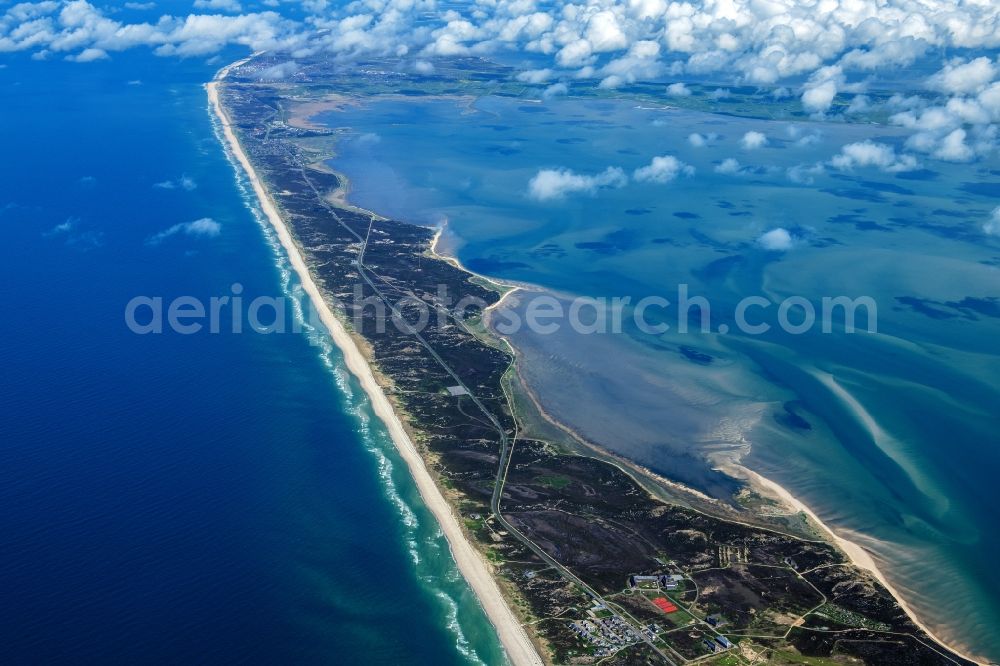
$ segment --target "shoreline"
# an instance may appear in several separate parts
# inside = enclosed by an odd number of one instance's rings
[[[730,467],[734,478],[743,477],[751,488],[773,498],[794,512],[803,514],[814,524],[827,540],[839,549],[853,566],[872,575],[892,596],[911,621],[931,639],[960,657],[982,666],[989,666],[989,662],[969,654],[964,650],[943,639],[925,624],[879,568],[872,554],[857,543],[839,534],[822,520],[811,508],[778,483],[739,463],[731,463],[723,467]],[[583,445],[605,455],[617,456],[586,440],[568,426],[563,424],[547,413],[534,395],[529,393],[529,399],[533,401],[540,413],[555,426],[565,431]],[[435,235],[432,251],[435,255],[474,275],[479,275],[465,268],[457,258],[439,254],[436,244],[441,232]],[[660,484],[666,481],[670,486],[676,483],[652,474],[637,466],[630,466],[635,472],[648,476],[653,483]],[[508,285],[514,288],[502,296],[489,310],[499,307],[507,297],[528,287],[520,285]],[[499,336],[512,350],[517,350],[505,336]],[[484,279],[500,285],[506,284],[480,275]],[[532,287],[539,292],[553,293],[536,286]],[[738,523],[741,521],[720,517],[720,519]],[[685,491],[700,493],[682,486]]]
[[[515,666],[543,664],[542,660],[526,632],[507,603],[493,574],[483,558],[466,538],[452,509],[437,486],[386,394],[376,380],[372,369],[348,331],[329,307],[315,283],[289,231],[239,143],[219,98],[218,85],[232,68],[242,63],[245,59],[222,68],[213,80],[205,85],[211,108],[219,122],[227,145],[248,178],[264,214],[275,231],[304,290],[308,294],[331,338],[343,355],[345,364],[364,390],[376,415],[385,425],[397,450],[406,463],[422,499],[437,521],[445,536],[457,567],[469,585],[494,628],[510,662]]]
[[[886,588],[913,623],[935,642],[967,660],[983,666],[987,666],[987,662],[973,656],[942,639],[924,624],[893,585],[888,580],[879,568],[873,556],[860,545],[840,535],[818,517],[815,512],[778,483],[742,465],[736,465],[737,469],[748,477],[748,482],[757,488],[769,491],[795,511],[803,513],[825,533],[829,538],[847,557],[851,564],[864,571],[868,572]]]
[[[359,380],[371,400],[377,414],[389,430],[397,449],[407,462],[422,497],[434,514],[447,538],[457,565],[472,588],[498,633],[511,661],[515,663],[542,663],[530,640],[506,603],[492,574],[487,568],[486,573],[496,594],[529,646],[537,662],[519,662],[515,660],[483,596],[463,568],[451,536],[421,487],[414,463],[426,477],[457,531],[457,538],[472,551],[472,555],[482,567],[486,565],[479,553],[465,538],[449,505],[440,492],[404,429],[390,402],[375,380],[372,369],[358,348],[356,342],[329,309],[317,290],[315,294],[307,287],[315,287],[287,229],[242,152],[217,99],[216,85],[230,69],[244,61],[239,61],[221,70],[214,81],[206,86],[211,100],[214,94],[213,106],[222,125],[231,148],[250,178],[261,206],[278,235],[310,298],[317,304],[317,308],[334,341],[344,354],[349,369]],[[836,546],[853,566],[872,575],[892,596],[911,621],[938,645],[969,661],[985,666],[987,662],[972,656],[942,639],[927,627],[883,574],[872,555],[857,543],[839,534],[820,519],[813,510],[778,483],[736,462],[729,464],[736,479],[742,476],[750,487],[777,501],[797,513],[803,513],[822,535],[824,540]],[[524,290],[555,293],[530,284],[506,282],[482,275],[463,266],[457,257],[441,253],[437,247],[446,227],[441,225],[436,231],[429,248],[432,255],[495,287],[502,295],[483,315],[499,307],[508,296]],[[362,377],[365,372],[372,377],[374,389],[385,403],[386,415],[377,410],[380,406]],[[358,359],[349,359],[348,350],[339,341],[334,327],[340,328]],[[344,183],[338,193],[338,203],[347,206],[348,180],[344,176]],[[391,421],[395,421],[405,443],[398,442]],[[584,445],[604,454],[602,449],[576,436]],[[408,446],[417,459],[412,464],[403,449]],[[640,470],[635,472],[649,477],[659,485],[663,480]],[[358,360],[365,368],[358,371],[351,365],[350,360]],[[516,354],[516,350],[504,336],[497,336]],[[327,312],[336,324],[332,327],[326,320]],[[721,520],[737,523],[742,521],[721,517]],[[557,427],[566,427],[548,417]],[[287,243],[282,231],[288,236]]]

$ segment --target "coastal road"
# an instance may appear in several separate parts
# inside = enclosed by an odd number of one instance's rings
[[[552,557],[505,518],[501,510],[501,501],[514,442],[518,437],[515,429],[513,440],[496,417],[444,359],[438,353],[420,332],[406,322],[403,316],[376,281],[396,291],[400,291],[396,285],[390,285],[380,276],[364,264],[364,257],[375,216],[371,217],[367,233],[363,237],[341,219],[337,207],[327,201],[308,175],[306,168],[302,166],[300,170],[302,178],[311,188],[318,203],[326,209],[336,221],[360,243],[356,261],[358,272],[364,282],[406,328],[405,332],[415,338],[450,377],[467,392],[468,396],[497,432],[500,445],[499,461],[490,506],[492,515],[505,530],[568,581],[577,587],[634,630],[637,635],[668,665],[677,666],[676,662],[666,654],[632,621],[605,600],[599,593],[559,562]],[[431,305],[466,331],[465,323],[457,319],[450,310],[437,304]],[[415,299],[425,302],[411,292],[401,292]],[[509,404],[510,398],[504,390]]]

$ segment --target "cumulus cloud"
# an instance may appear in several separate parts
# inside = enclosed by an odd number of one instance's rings
[[[845,111],[845,114],[852,115],[865,113],[871,110],[871,102],[868,96],[864,95],[855,95],[852,99],[848,107]]]
[[[914,131],[905,144],[908,149],[927,154],[937,159],[956,162],[966,162],[994,152],[997,147],[998,122],[1000,118],[1000,81],[992,80],[1000,76],[1000,71],[990,59],[983,57],[970,61],[953,60],[928,79],[927,87],[946,93],[946,98],[930,104],[918,96],[905,97],[895,96],[888,101],[887,107],[898,112],[889,117],[891,122]]]
[[[829,109],[837,93],[837,86],[835,82],[829,80],[807,87],[804,91],[802,97],[802,102],[805,109],[810,111],[823,112]]]
[[[666,91],[669,96],[676,97],[687,97],[692,94],[691,90],[682,82],[677,82],[667,86]]]
[[[770,251],[785,251],[791,249],[794,244],[793,237],[789,231],[781,227],[777,227],[764,233],[757,238],[757,244],[764,249]]]
[[[146,240],[147,245],[156,245],[173,236],[180,234],[196,237],[217,237],[221,232],[221,224],[214,220],[206,217],[190,222],[176,224],[150,237]]]
[[[855,168],[874,167],[887,172],[897,172],[910,171],[920,167],[913,155],[898,155],[893,147],[887,144],[867,140],[844,145],[839,153],[830,160],[830,165],[841,170],[849,170]]]
[[[589,175],[579,174],[565,168],[539,170],[537,174],[530,180],[528,187],[528,194],[531,198],[541,201],[545,201],[561,199],[572,193],[584,193],[591,194],[600,188],[611,187],[623,187],[627,182],[627,177],[622,169],[618,167],[609,167],[604,171],[595,175]]]
[[[742,166],[738,160],[730,157],[725,159],[713,169],[717,173],[727,175],[732,175],[740,173]]]
[[[952,61],[937,73],[928,79],[928,88],[952,94],[967,94],[976,92],[995,79],[997,75],[997,69],[993,61],[986,57],[980,57],[968,62],[961,59]]]
[[[719,80],[722,85],[765,85],[775,99],[798,93],[804,111],[819,115],[831,113],[839,95],[854,95],[846,114],[864,113],[870,101],[863,97],[865,82],[943,52],[977,54],[951,60],[921,84],[945,97],[939,101],[923,96],[918,104],[898,109],[892,121],[913,131],[915,138],[909,149],[940,159],[972,159],[996,151],[996,128],[1000,120],[1000,66],[983,52],[1000,48],[1000,3],[983,0],[880,0],[876,2],[794,2],[790,0],[721,0],[690,2],[667,0],[509,1],[487,0],[443,5],[432,0],[357,0],[350,2],[304,0],[290,19],[268,11],[240,13],[240,0],[191,0],[195,12],[185,16],[165,15],[152,22],[123,22],[113,9],[104,10],[85,0],[44,0],[6,4],[0,18],[0,52],[27,51],[39,59],[56,57],[88,62],[143,45],[164,56],[203,56],[234,45],[299,57],[324,50],[345,58],[372,55],[414,56],[422,62],[435,55],[481,55],[507,48],[532,54],[536,76],[551,70],[551,75],[537,82],[596,78],[605,89],[664,75]],[[668,96],[690,92],[683,84],[672,84]],[[720,86],[710,98],[723,99],[729,92]],[[277,0],[263,0],[264,6],[278,6]]]
[[[798,165],[791,167],[786,170],[786,176],[790,181],[801,184],[812,184],[816,177],[825,173],[825,166],[821,163],[810,165]]]
[[[703,147],[715,142],[718,138],[718,134],[714,133],[700,134],[702,133],[693,133],[688,135],[688,143],[693,147]]]
[[[578,39],[564,46],[556,53],[556,61],[560,66],[568,68],[575,68],[587,64],[591,61],[593,53],[593,48],[589,41],[582,39]]]
[[[628,46],[629,41],[622,28],[615,13],[609,9],[595,14],[588,21],[586,32],[586,38],[590,45],[593,52],[603,52],[621,50]]]
[[[835,65],[820,68],[813,73],[804,87],[801,99],[802,104],[805,110],[821,114],[829,110],[839,90],[844,84],[844,76],[842,67]]]
[[[414,63],[413,68],[416,73],[426,76],[434,73],[435,69],[434,65],[430,62],[426,60],[419,60]]]
[[[551,79],[554,73],[552,69],[548,68],[543,69],[529,70],[519,73],[516,78],[520,81],[533,84],[540,84],[545,83]]]
[[[740,140],[741,147],[746,150],[753,150],[758,149],[767,145],[768,141],[767,137],[763,133],[756,131],[747,131]]]
[[[665,183],[675,180],[679,175],[690,176],[695,172],[694,167],[686,164],[673,156],[667,155],[654,157],[649,165],[636,169],[633,174],[634,179],[640,182]]]
[[[660,46],[656,41],[648,40],[640,40],[631,45],[625,54],[608,62],[599,72],[605,77],[601,82],[602,87],[615,87],[627,83],[631,83],[641,79],[648,80],[656,77],[664,67],[658,57],[660,53]]]
[[[67,56],[67,60],[82,63],[95,62],[93,61],[108,59],[109,57],[108,53],[104,50],[99,48],[87,48],[74,55]]]
[[[559,82],[561,83],[556,83],[549,86],[543,91],[542,95],[543,99],[550,99],[559,96],[568,94],[568,88],[566,84]]]
[[[1000,205],[992,211],[991,219],[983,225],[983,231],[990,235],[1000,236]]]
[[[959,128],[952,131],[942,138],[939,145],[933,152],[933,156],[942,160],[954,162],[966,162],[970,161],[975,157],[975,153],[966,143],[967,132],[963,129]]]
[[[265,81],[282,81],[294,75],[300,68],[298,64],[294,61],[286,61],[264,69],[257,75],[258,80]]]
[[[822,138],[820,132],[813,132],[799,137],[795,141],[795,145],[801,147],[811,146],[820,142]]]
[[[251,13],[230,16],[218,14],[210,15],[191,14],[185,17],[163,16],[154,23],[125,23],[108,17],[103,10],[84,0],[46,0],[42,2],[14,4],[0,18],[0,52],[32,51],[34,56],[43,58],[53,54],[66,54],[66,58],[79,62],[90,62],[102,59],[112,53],[142,46],[152,48],[160,55],[192,56],[216,52],[231,44],[243,45],[256,50],[287,50],[306,43],[308,38],[297,23],[272,12]]]

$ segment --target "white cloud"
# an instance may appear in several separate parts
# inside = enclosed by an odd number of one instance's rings
[[[660,47],[657,42],[649,40],[641,40],[632,44],[625,55],[614,59],[609,62],[599,71],[606,76],[605,81],[612,79],[618,82],[614,87],[626,83],[631,83],[641,79],[646,80],[652,79],[659,75],[663,68],[663,64],[659,61]]]
[[[960,59],[947,64],[937,73],[928,79],[928,88],[952,94],[969,94],[981,89],[996,78],[997,70],[992,60],[986,57],[980,57],[968,62]]]
[[[210,218],[205,217],[191,222],[177,224],[148,238],[146,242],[149,245],[156,245],[168,238],[179,234],[183,234],[196,237],[217,237],[221,232],[221,224]]]
[[[702,133],[693,133],[688,135],[688,143],[693,147],[703,147],[715,142],[719,138],[718,134],[714,133],[700,134]]]
[[[866,113],[871,110],[871,102],[867,95],[855,95],[852,99],[848,107],[845,111],[846,114],[850,115]]]
[[[519,73],[516,78],[520,81],[533,84],[540,84],[545,83],[553,77],[554,73],[552,69],[546,68],[544,69],[529,70]]]
[[[834,81],[828,80],[806,88],[803,93],[802,98],[802,103],[804,108],[809,111],[820,112],[824,112],[829,109],[837,93],[837,86]]]
[[[677,82],[667,86],[666,91],[669,96],[676,97],[686,97],[692,94],[691,90],[682,82]]]
[[[97,48],[87,48],[79,53],[71,56],[67,56],[67,60],[81,63],[94,62],[94,61],[108,59],[109,56],[105,50]]]
[[[56,236],[69,233],[76,227],[79,222],[79,218],[69,218],[62,223],[56,225],[48,231],[41,234],[46,237]]]
[[[804,147],[818,144],[822,139],[820,132],[813,132],[800,137],[795,141],[795,145],[799,147]]]
[[[265,81],[283,81],[294,75],[300,68],[298,64],[294,61],[287,61],[285,62],[276,64],[261,71],[257,76],[258,80]]]
[[[591,46],[591,50],[597,53],[625,49],[628,45],[629,41],[622,29],[614,12],[609,10],[599,12],[591,17],[587,26],[586,37]]]
[[[737,159],[729,157],[725,159],[713,169],[717,173],[727,175],[733,175],[739,173],[742,168],[740,163]]]
[[[936,150],[933,152],[933,156],[942,160],[954,162],[967,162],[972,160],[975,156],[974,151],[967,145],[965,140],[967,135],[964,129],[959,128],[954,130],[941,139],[940,143]]]
[[[178,179],[174,180],[167,180],[153,184],[155,188],[166,189],[171,190],[179,188],[188,191],[192,191],[197,188],[197,184],[194,179],[191,178],[185,174]]]
[[[767,137],[763,133],[756,131],[747,131],[740,140],[741,148],[748,150],[753,150],[758,149],[767,145],[768,141]]]
[[[550,99],[558,96],[565,95],[569,92],[566,83],[556,83],[549,86],[543,91],[542,95],[543,99]]]
[[[790,181],[801,184],[812,184],[816,177],[825,173],[825,167],[821,162],[813,165],[798,165],[791,167],[786,170],[786,175]]]
[[[983,225],[983,231],[990,235],[1000,236],[1000,205],[992,211],[991,219]]]
[[[757,238],[757,243],[764,249],[770,251],[785,251],[791,249],[794,244],[793,238],[789,231],[783,228],[779,227],[770,230],[764,233]]]
[[[592,59],[593,51],[591,44],[587,40],[579,39],[564,46],[556,55],[556,61],[560,66],[568,68],[575,68],[586,64]]]
[[[669,74],[674,80],[692,77],[732,84],[767,85],[778,99],[796,85],[805,111],[819,115],[830,113],[837,95],[854,94],[848,114],[863,113],[867,102],[862,95],[866,82],[893,76],[915,62],[949,52],[976,54],[952,60],[921,84],[946,96],[939,102],[920,96],[915,104],[898,108],[892,121],[919,134],[912,149],[951,158],[972,154],[971,159],[996,151],[995,129],[1000,119],[1000,68],[993,56],[1000,47],[1000,3],[987,0],[860,0],[795,2],[791,0],[665,0],[509,1],[489,0],[443,5],[432,0],[356,0],[352,2],[304,1],[291,19],[270,11],[239,14],[240,0],[191,0],[196,13],[131,23],[118,20],[114,9],[104,10],[85,0],[44,0],[5,4],[0,17],[0,52],[29,51],[35,59],[68,57],[83,63],[143,45],[164,56],[203,56],[233,45],[303,56],[322,50],[346,57],[369,55],[486,55],[504,48],[533,54],[536,71],[553,70],[551,81],[596,77],[606,89]],[[721,99],[730,93],[720,86],[710,98]],[[687,87],[676,84],[668,94],[683,95]],[[957,129],[967,132],[963,142],[958,141]],[[265,6],[278,6],[277,0],[262,0]]]
[[[12,5],[0,18],[0,52],[31,50],[34,57],[45,57],[51,54],[70,54],[67,58],[80,62],[88,62],[101,59],[111,53],[142,46],[153,48],[160,55],[200,55],[215,52],[230,44],[240,44],[256,50],[281,50],[306,43],[308,36],[297,31],[298,24],[273,12],[252,13],[233,16],[192,14],[185,17],[163,16],[155,23],[125,23],[109,18],[101,10],[85,0],[63,0]]]
[[[236,0],[194,0],[193,7],[200,9],[205,9],[229,12],[234,13],[238,13],[242,11],[242,5]]]
[[[809,111],[815,111],[822,112],[828,110],[833,103],[833,99],[837,96],[837,84],[832,81],[824,81],[806,89],[802,94],[802,105]]]
[[[67,246],[71,246],[84,251],[100,247],[104,244],[104,233],[100,231],[81,229],[81,219],[72,217],[42,233],[44,238],[61,238]]]
[[[542,201],[561,199],[571,193],[593,193],[598,189],[604,187],[623,187],[627,182],[627,176],[619,167],[609,167],[598,175],[588,175],[578,174],[566,168],[540,170],[530,181],[528,187],[528,193],[531,198]]]
[[[804,109],[818,114],[822,114],[829,110],[840,88],[844,87],[845,78],[842,67],[835,65],[818,68],[810,77],[805,85],[801,99]]]
[[[849,170],[854,168],[875,167],[887,172],[895,172],[910,171],[920,167],[913,155],[897,155],[895,150],[891,145],[866,140],[849,144],[843,146],[840,153],[834,156],[830,161],[830,165],[841,170]]]
[[[425,60],[417,60],[413,66],[414,71],[419,74],[426,76],[434,73],[435,69],[434,65],[430,62]]]
[[[666,183],[676,179],[679,175],[689,176],[693,175],[695,171],[693,167],[684,163],[673,156],[666,155],[654,157],[649,165],[636,169],[633,174],[635,180],[641,182]]]

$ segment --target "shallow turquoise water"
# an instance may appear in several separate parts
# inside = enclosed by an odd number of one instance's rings
[[[996,659],[1000,649],[989,628],[1000,622],[1000,575],[993,564],[1000,555],[995,478],[1000,469],[996,407],[999,403],[1000,243],[980,230],[997,201],[996,164],[958,165],[930,162],[909,173],[829,170],[806,184],[789,181],[787,168],[828,160],[846,143],[868,139],[900,146],[905,135],[891,127],[810,122],[795,125],[673,110],[638,108],[631,102],[558,100],[542,103],[486,97],[469,110],[448,101],[382,101],[328,116],[331,126],[350,127],[332,164],[352,177],[352,201],[384,214],[425,223],[447,223],[446,242],[468,267],[496,277],[525,281],[564,296],[664,296],[675,302],[679,283],[711,301],[711,332],[649,336],[627,326],[622,335],[534,334],[521,331],[513,337],[525,355],[524,371],[549,410],[601,444],[710,492],[724,495],[733,486],[713,467],[734,457],[786,486],[822,516],[869,547],[932,627]],[[799,295],[818,305],[822,296],[872,297],[878,307],[877,334],[845,334],[838,319],[830,333],[744,335],[732,326],[735,305],[750,294],[776,302]],[[695,175],[664,184],[636,182],[541,203],[528,197],[528,183],[540,168],[566,168],[589,176],[615,165],[628,173],[667,153],[695,167]],[[760,234],[777,226],[790,230],[796,242],[788,252],[767,252],[755,242]],[[738,140],[748,129],[766,133],[770,145],[755,151],[741,148]],[[739,174],[717,174],[714,167],[730,156],[742,163]],[[718,135],[706,146],[695,148],[686,139],[691,132]],[[775,307],[761,313],[774,325]]]

